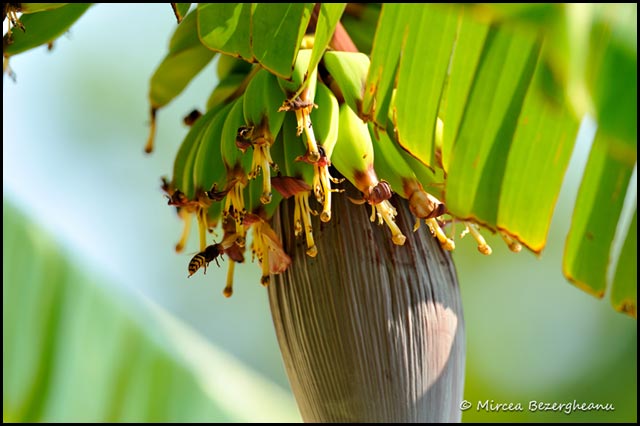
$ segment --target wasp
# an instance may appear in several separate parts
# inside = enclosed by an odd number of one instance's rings
[[[188,268],[189,273],[189,277],[196,273],[200,268],[204,267],[204,272],[206,275],[206,270],[209,263],[215,260],[217,265],[220,266],[218,262],[218,257],[224,254],[224,248],[222,244],[213,244],[208,246],[202,251],[194,256],[189,263]]]

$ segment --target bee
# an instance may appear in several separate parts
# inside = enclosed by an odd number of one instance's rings
[[[207,267],[210,262],[215,260],[217,265],[220,266],[218,262],[218,257],[224,254],[224,248],[222,244],[213,244],[208,246],[201,252],[196,254],[191,260],[188,265],[189,277],[196,273],[200,268],[204,267],[204,273],[206,274]]]

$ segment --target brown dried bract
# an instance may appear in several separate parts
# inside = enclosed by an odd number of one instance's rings
[[[301,179],[288,176],[276,176],[271,178],[271,183],[280,193],[284,198],[288,198],[302,192],[309,191],[311,190],[311,186]]]
[[[367,202],[371,204],[378,204],[391,198],[393,194],[390,186],[385,180],[380,180],[376,185],[369,188],[369,192],[365,197]]]
[[[309,111],[313,108],[317,108],[317,105],[310,101],[302,100],[299,96],[294,99],[288,99],[284,101],[282,106],[278,110],[279,112],[286,111],[294,111],[301,110],[305,109]]]

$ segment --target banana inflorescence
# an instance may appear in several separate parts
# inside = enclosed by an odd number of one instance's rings
[[[342,191],[341,184],[346,178],[359,190],[361,197],[351,201],[370,205],[371,220],[388,227],[393,244],[404,245],[406,238],[395,220],[396,211],[390,201],[394,193],[407,200],[416,220],[415,231],[423,220],[445,250],[454,250],[455,243],[442,229],[445,224],[455,222],[441,201],[444,176],[422,163],[401,147],[391,129],[381,129],[363,120],[362,102],[370,58],[362,53],[326,51],[316,69],[309,69],[313,49],[304,44],[297,54],[290,78],[278,77],[261,67],[230,56],[220,55],[217,69],[219,82],[207,101],[207,110],[203,115],[193,112],[184,121],[191,126],[176,155],[172,179],[162,184],[171,205],[176,206],[185,226],[176,251],[184,249],[193,216],[198,221],[200,251],[188,265],[189,277],[220,255],[229,258],[227,282],[223,294],[228,297],[233,293],[233,275],[235,264],[244,262],[248,234],[252,235],[251,247],[252,259],[257,259],[262,271],[261,284],[268,285],[271,274],[281,273],[291,265],[291,259],[268,222],[282,199],[294,197],[295,205],[293,226],[296,236],[304,240],[307,254],[312,257],[318,256],[311,217],[318,214],[323,222],[331,221],[331,196]],[[491,249],[482,237],[476,224],[462,220],[466,232],[475,238],[482,253],[490,255]],[[212,244],[206,236],[220,225],[222,232],[220,242]],[[506,234],[501,235],[515,252],[518,244]],[[443,122],[438,118],[436,138],[442,140]],[[331,177],[331,166],[345,179]]]

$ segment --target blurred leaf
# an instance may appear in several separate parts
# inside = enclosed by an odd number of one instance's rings
[[[157,109],[166,105],[182,92],[192,79],[211,61],[215,54],[200,43],[197,33],[197,14],[193,11],[180,23],[170,41],[169,52],[157,68],[151,78],[149,96],[152,108]]]
[[[12,30],[12,41],[9,41],[8,34],[5,34],[3,38],[3,56],[9,57],[53,41],[67,31],[76,20],[81,17],[91,5],[91,3],[81,3],[75,4],[71,3],[57,8],[42,11],[21,16],[19,20],[26,30],[24,31],[17,29]]]
[[[628,4],[597,6],[591,31],[589,55],[585,70],[587,83],[594,103],[599,128],[610,136],[637,144],[637,4]]]
[[[69,3],[20,3],[20,10],[23,14],[27,14],[32,13],[49,10],[56,9],[63,6],[67,5]]]
[[[616,310],[626,313],[632,317],[637,318],[637,207],[634,211],[631,224],[628,230],[618,262],[615,276],[612,285],[611,300],[613,305]]]
[[[106,280],[98,274],[87,275],[92,265],[81,254],[71,255],[26,219],[9,203],[3,201],[3,375],[3,420],[10,422],[223,422],[294,421],[299,419],[293,401],[275,386],[245,369],[232,359],[217,351],[165,312],[111,286],[101,285]]]
[[[530,84],[537,60],[540,45],[532,37],[505,29],[493,27],[489,30],[455,144],[452,153],[445,194],[447,208],[453,215],[463,218],[471,218],[492,227],[496,225],[498,202],[506,168],[507,159],[527,91]]]
[[[539,253],[544,248],[554,209],[575,142],[578,129],[578,121],[564,104],[556,104],[544,96],[540,87],[545,68],[543,63],[539,62],[525,99],[508,155],[507,162],[500,191],[497,226],[515,237],[533,251]]]
[[[607,271],[610,261],[610,251],[629,182],[636,159],[621,140],[610,137],[599,129],[595,138],[580,187],[574,209],[571,227],[566,242],[563,263],[563,272],[570,281],[583,290],[597,297],[604,297]]]

